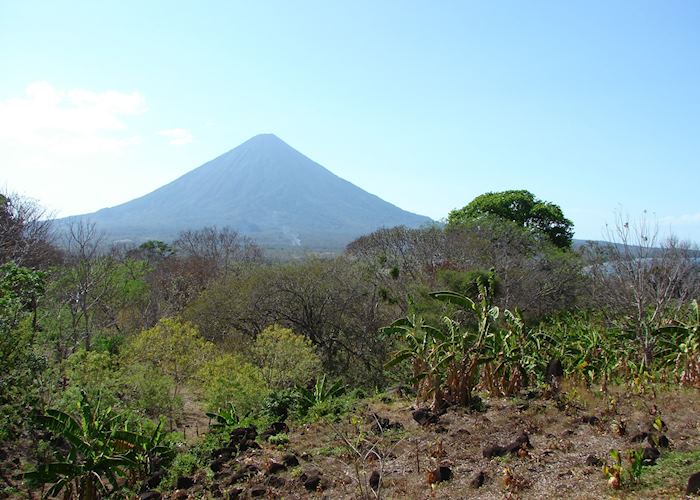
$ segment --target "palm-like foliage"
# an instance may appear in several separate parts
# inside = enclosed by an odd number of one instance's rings
[[[111,408],[101,409],[99,400],[93,407],[83,391],[79,407],[78,420],[65,412],[48,409],[45,415],[37,415],[36,420],[39,425],[65,440],[70,448],[67,455],[60,461],[38,465],[35,470],[23,474],[22,478],[33,484],[52,484],[44,497],[56,496],[63,491],[66,499],[75,493],[81,500],[91,500],[99,498],[108,492],[108,484],[113,491],[119,489],[118,477],[135,479],[149,472],[151,460],[155,457],[167,458],[171,456],[171,450],[161,444],[160,424],[150,437],[131,431],[121,424],[121,416],[113,413]]]
[[[317,404],[326,402],[343,394],[346,388],[346,386],[339,380],[332,384],[327,384],[327,379],[325,374],[316,379],[316,383],[312,389],[298,388],[298,392],[300,397],[300,403],[304,408],[309,408]]]
[[[480,301],[475,302],[461,294],[448,291],[431,293],[431,297],[458,307],[458,314],[467,318],[461,323],[447,316],[442,319],[443,329],[425,324],[421,318],[414,315],[398,320],[382,330],[384,336],[399,336],[405,345],[395,352],[387,367],[409,359],[412,363],[414,385],[416,389],[418,403],[431,400],[431,407],[436,409],[445,404],[470,405],[479,380],[481,366],[494,360],[495,356],[486,349],[492,325],[500,316],[499,307],[490,306],[485,286],[480,285]]]
[[[212,412],[207,412],[206,416],[213,420],[210,427],[217,429],[225,429],[229,428],[231,429],[237,427],[240,423],[241,419],[233,403],[229,403],[229,408],[220,408],[218,413]]]
[[[700,387],[700,307],[697,300],[693,300],[688,307],[686,318],[672,321],[671,324],[658,329],[658,350],[664,363],[673,367],[681,384]]]

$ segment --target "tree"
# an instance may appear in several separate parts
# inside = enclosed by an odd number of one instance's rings
[[[537,199],[533,194],[526,190],[510,190],[501,192],[489,192],[479,196],[463,208],[451,211],[448,216],[448,225],[452,226],[488,216],[492,216],[511,221],[533,232],[544,234],[555,245],[560,248],[570,248],[573,235],[573,224],[569,219],[565,218],[561,209],[558,205]]]
[[[651,365],[656,344],[662,339],[663,328],[693,299],[700,295],[700,266],[697,261],[698,249],[687,242],[681,242],[672,236],[665,241],[659,241],[658,227],[646,219],[646,213],[637,222],[618,214],[613,228],[607,228],[606,236],[607,244],[591,244],[583,250],[589,262],[587,270],[590,297],[593,304],[602,310],[611,321],[622,317],[626,327],[633,330],[641,352],[641,360],[646,368]]]
[[[202,364],[200,369],[196,372],[195,377],[203,393],[204,400],[210,410],[217,411],[232,404],[240,415],[258,411],[269,391],[261,370],[256,366],[246,361],[244,357],[236,354],[224,354]]]
[[[43,294],[45,277],[44,273],[18,266],[11,261],[0,266],[0,443],[12,435],[18,435],[26,424],[29,409],[39,401],[35,390],[46,369],[45,360],[34,350],[34,339],[37,328],[36,321],[36,304]]]
[[[63,302],[68,305],[71,317],[71,328],[74,337],[83,337],[85,350],[90,350],[92,346],[94,323],[93,319],[97,310],[112,291],[112,273],[115,263],[111,257],[102,253],[104,235],[98,231],[95,224],[88,221],[72,219],[68,223],[65,234],[66,264],[62,270],[62,275],[59,279],[62,284]]]
[[[44,209],[34,202],[15,195],[0,194],[0,264],[10,261],[22,266],[33,268],[45,268],[60,260],[60,253],[51,243],[52,237],[49,216]]]
[[[181,387],[209,357],[213,351],[213,345],[200,336],[196,328],[188,323],[182,323],[176,319],[164,318],[154,327],[139,334],[131,343],[129,355],[140,361],[149,363],[163,374],[172,378],[175,384],[174,389],[174,396],[177,396]]]
[[[274,325],[267,328],[258,335],[252,348],[253,356],[262,370],[263,376],[270,388],[275,389],[289,388],[296,385],[305,386],[321,372],[321,361],[311,341],[302,335],[298,335],[290,329]]]

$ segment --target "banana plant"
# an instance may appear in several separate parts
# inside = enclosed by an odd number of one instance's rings
[[[138,478],[138,471],[144,471],[144,461],[146,456],[160,455],[166,457],[171,451],[160,443],[161,439],[160,425],[149,438],[120,428],[121,416],[113,413],[111,407],[105,410],[101,409],[99,399],[93,407],[83,391],[78,407],[79,415],[77,419],[62,411],[50,409],[43,415],[35,416],[37,424],[65,440],[71,448],[61,461],[37,465],[36,469],[18,476],[32,484],[51,484],[44,497],[54,497],[63,491],[65,499],[75,495],[81,500],[94,500],[109,493],[108,484],[115,491],[121,488],[117,477],[127,477],[131,471],[133,479]]]
[[[493,334],[492,327],[498,320],[501,314],[499,308],[490,304],[488,290],[483,283],[478,283],[480,301],[476,302],[461,294],[449,291],[434,292],[429,295],[438,300],[449,303],[458,307],[458,313],[475,319],[475,328],[467,322],[463,325],[459,325],[450,332],[448,349],[449,355],[443,362],[446,368],[445,387],[445,398],[449,403],[464,406],[471,405],[475,389],[480,385],[481,367],[495,360],[495,353],[489,351],[486,347],[487,339]]]
[[[700,308],[697,300],[693,300],[688,307],[687,316],[684,320],[673,320],[670,325],[658,328],[658,348],[660,356],[665,364],[672,367],[678,375],[678,380],[681,384],[700,387]]]
[[[433,409],[439,409],[444,403],[469,406],[472,401],[474,389],[478,386],[480,366],[494,359],[487,356],[484,347],[492,323],[498,319],[500,312],[498,308],[489,304],[486,288],[480,284],[480,299],[478,303],[459,293],[448,291],[434,292],[429,295],[433,298],[458,307],[454,317],[467,317],[467,321],[463,324],[447,315],[442,318],[442,329],[425,324],[422,318],[412,315],[398,320],[382,330],[383,336],[399,336],[404,347],[395,352],[386,366],[390,367],[407,360],[411,360],[413,372],[412,380],[416,389],[418,404],[432,400],[430,404]]]
[[[411,360],[412,370],[411,383],[414,387],[418,403],[433,397],[433,407],[440,403],[440,389],[442,378],[440,369],[446,360],[443,347],[448,338],[442,331],[425,323],[422,317],[413,314],[407,317],[396,320],[390,326],[382,328],[379,332],[385,337],[399,337],[403,343],[403,347],[394,352],[390,360],[385,365],[386,370],[407,360]]]
[[[303,407],[307,409],[317,404],[329,401],[340,396],[344,393],[346,386],[339,380],[332,384],[328,385],[326,376],[325,374],[320,377],[318,377],[314,386],[311,390],[301,387],[297,389],[300,396],[300,402]]]
[[[219,413],[209,412],[205,413],[207,417],[214,421],[211,425],[212,428],[219,429],[235,428],[240,424],[241,419],[233,403],[230,403],[228,408],[219,409]]]

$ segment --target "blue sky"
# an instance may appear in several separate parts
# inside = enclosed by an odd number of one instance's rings
[[[13,2],[0,0],[0,187],[33,197],[60,215],[88,212],[141,196],[259,133],[271,132],[338,175],[403,208],[439,219],[483,192],[508,189],[528,189],[541,198],[558,203],[575,224],[577,238],[600,239],[617,212],[637,219],[645,209],[666,230],[700,243],[700,1],[378,2],[374,1],[186,2],[167,1]]]

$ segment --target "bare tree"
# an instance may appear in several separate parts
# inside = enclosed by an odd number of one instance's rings
[[[686,303],[700,294],[700,268],[697,262],[698,250],[688,243],[680,241],[673,236],[660,243],[658,225],[649,221],[645,213],[637,222],[618,214],[614,227],[606,229],[606,238],[610,243],[589,246],[585,251],[591,264],[587,268],[590,279],[590,293],[593,303],[608,313],[610,318],[621,313],[628,318],[639,342],[645,365],[652,363],[653,348],[656,341],[656,330]]]
[[[71,319],[71,326],[74,336],[83,339],[86,351],[91,348],[93,333],[93,318],[95,311],[104,299],[110,293],[112,273],[114,265],[113,259],[104,253],[103,243],[104,235],[96,230],[96,224],[80,219],[73,219],[68,222],[64,238],[64,245],[66,253],[66,264],[62,280],[64,284],[64,302],[69,308]]]
[[[44,268],[60,259],[60,252],[51,244],[53,237],[49,214],[35,202],[19,196],[0,193],[0,263],[12,261],[19,265],[35,268]]]
[[[213,227],[206,227],[199,230],[189,230],[181,232],[179,238],[175,241],[174,246],[189,256],[201,259],[221,270],[224,274],[228,267],[235,262],[256,262],[262,260],[262,250],[252,239],[237,232],[228,227],[220,229]]]

